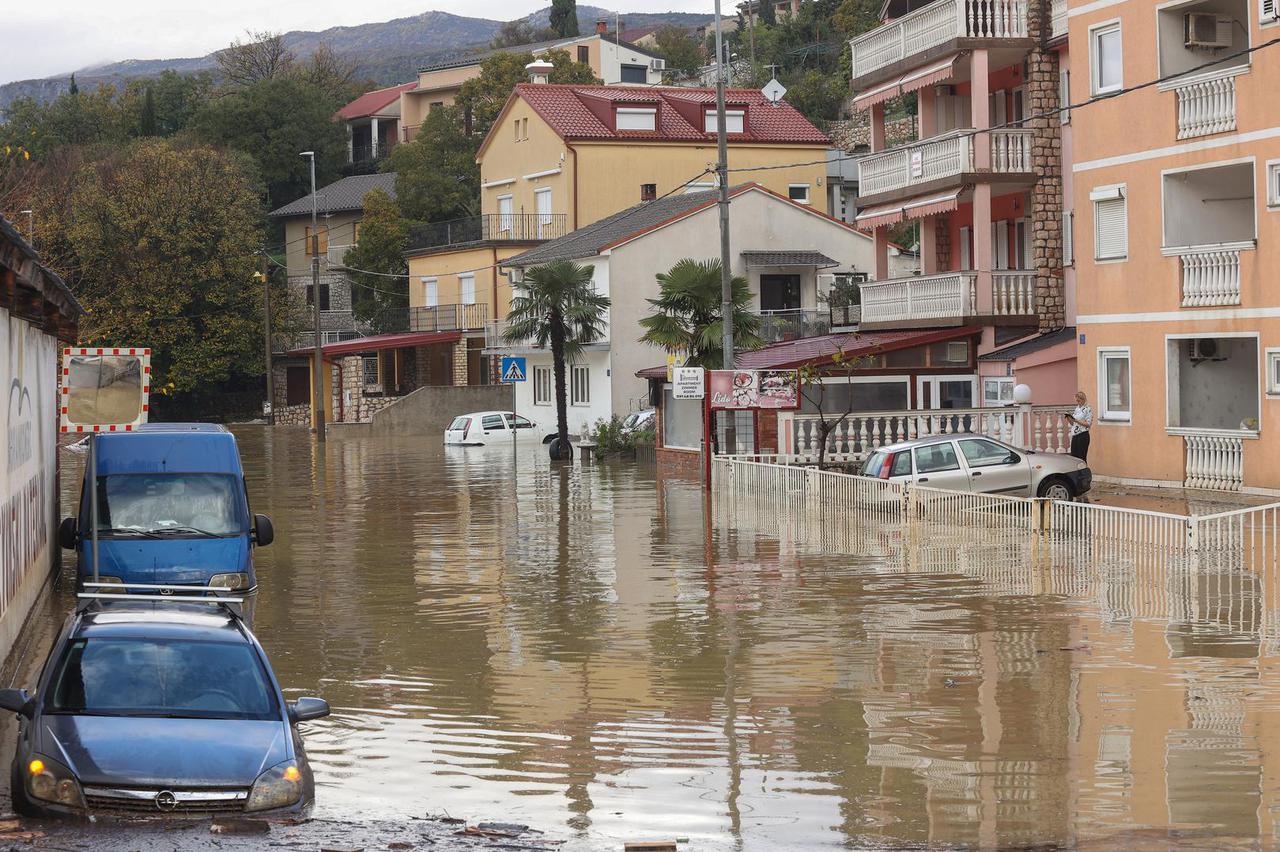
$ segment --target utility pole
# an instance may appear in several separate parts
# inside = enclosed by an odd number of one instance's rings
[[[260,270],[258,275],[263,285],[264,337],[264,349],[266,372],[266,396],[268,403],[267,421],[269,425],[274,425],[274,394],[271,327],[271,307],[270,292],[269,259],[264,249],[260,259]]]
[[[717,58],[717,81],[716,90],[718,158],[717,169],[719,188],[719,208],[721,267],[723,369],[732,369],[734,364],[732,285],[729,220],[729,198],[725,104],[726,96],[726,54],[724,49],[720,0],[715,0],[715,27]]]
[[[300,154],[310,159],[310,178],[312,202],[312,220],[310,245],[311,257],[314,330],[314,347],[312,381],[312,402],[314,426],[317,441],[323,443],[325,439],[325,411],[324,398],[321,305],[321,295],[319,279],[319,262],[318,217],[315,170],[315,152],[307,151]]]

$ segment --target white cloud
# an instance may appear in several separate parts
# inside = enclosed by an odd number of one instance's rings
[[[222,0],[196,3],[182,0],[6,0],[4,14],[4,50],[0,51],[0,82],[68,74],[75,69],[128,59],[165,59],[203,55],[225,46],[248,30],[263,31],[316,30],[382,21],[419,14],[432,8],[461,15],[475,15],[503,20],[519,17],[550,4],[548,0],[488,0],[482,6],[456,1],[448,4],[429,0],[364,0],[358,3],[318,3],[313,0]],[[630,11],[708,11],[709,0],[635,0],[626,4]],[[733,5],[725,0],[726,11]]]

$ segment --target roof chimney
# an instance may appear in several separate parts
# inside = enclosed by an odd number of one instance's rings
[[[602,35],[606,34],[608,27],[608,23],[606,19],[598,19],[596,22],[596,33]]]
[[[534,61],[527,64],[525,69],[529,76],[530,82],[536,84],[545,84],[549,82],[549,76],[554,69],[554,65],[550,62],[544,59],[535,59]]]

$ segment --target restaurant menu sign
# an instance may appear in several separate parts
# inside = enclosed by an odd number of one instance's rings
[[[719,410],[778,410],[795,409],[799,407],[799,378],[797,370],[717,370],[710,373],[711,408]]]

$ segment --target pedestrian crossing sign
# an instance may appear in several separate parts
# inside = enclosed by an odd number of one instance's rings
[[[526,358],[522,357],[512,357],[508,356],[501,359],[501,383],[514,383],[526,381],[527,375],[526,362]]]

